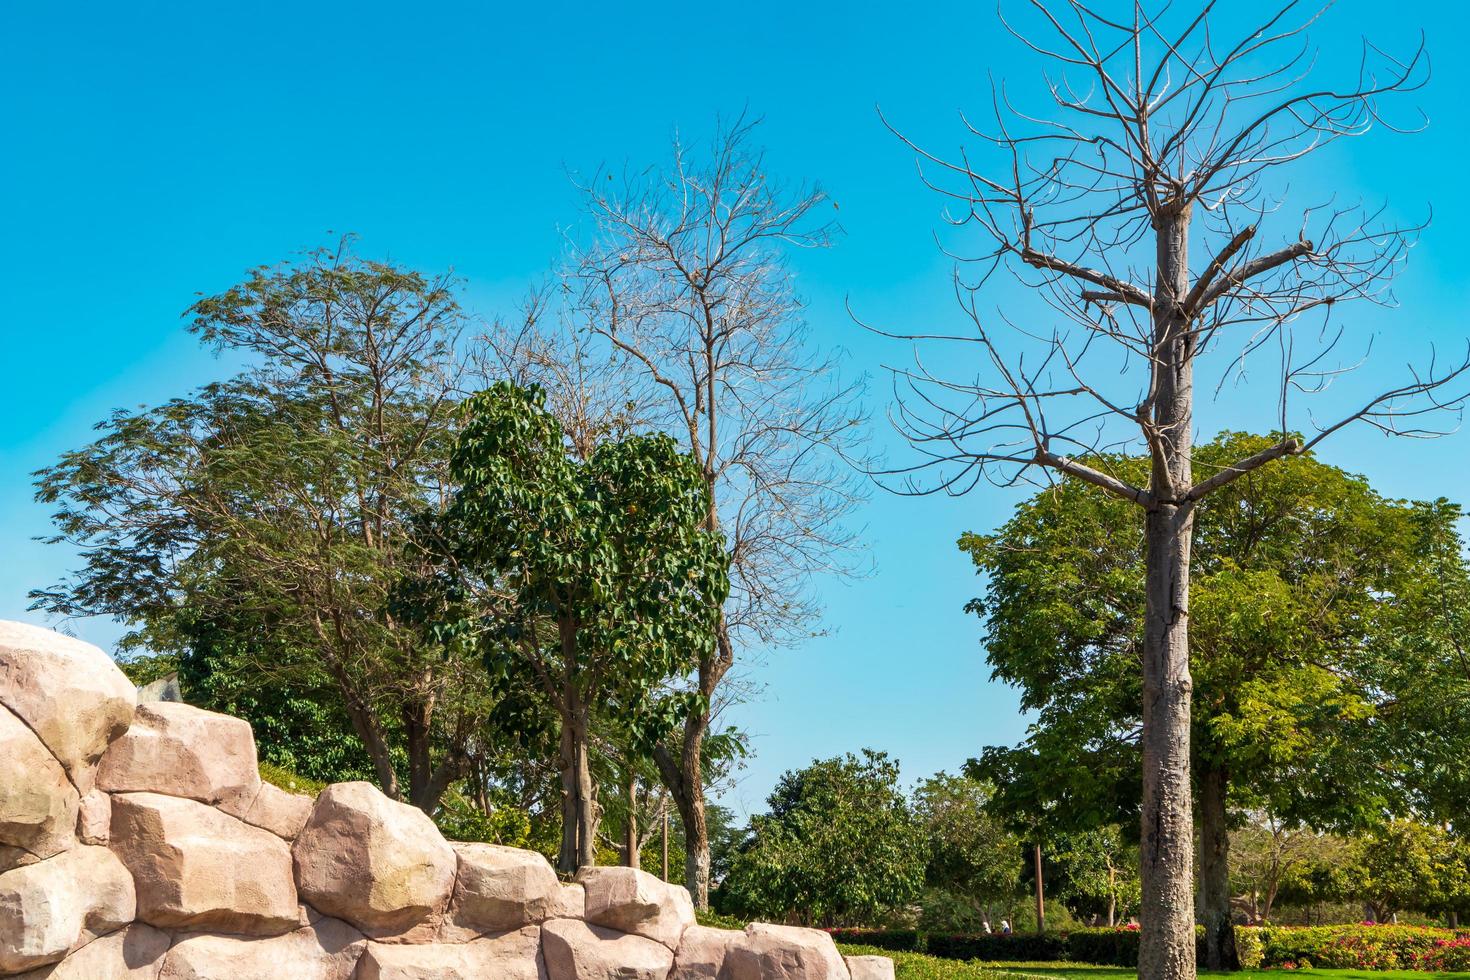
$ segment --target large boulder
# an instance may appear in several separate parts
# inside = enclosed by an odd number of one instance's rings
[[[496,980],[546,980],[539,954],[540,929],[532,926],[459,944],[434,943],[417,945],[370,943],[361,960],[354,980],[456,980],[481,977]]]
[[[234,816],[244,816],[261,788],[255,744],[248,721],[175,702],[156,702],[139,705],[131,728],[108,749],[101,762],[97,778],[98,787],[109,792],[150,792],[186,798],[216,806]]]
[[[559,901],[562,886],[547,859],[537,852],[483,843],[454,843],[458,866],[450,919],[458,927],[488,932],[516,929],[546,919]]]
[[[143,924],[134,924],[87,943],[58,963],[15,976],[10,980],[156,980],[171,941],[167,934]]]
[[[136,690],[112,660],[97,647],[47,629],[11,621],[0,621],[0,703],[9,708],[35,733],[68,774],[80,795],[92,789],[96,764],[111,741],[121,735],[130,724],[136,704]]]
[[[848,968],[851,980],[895,980],[895,963],[890,957],[878,955],[862,955],[860,956],[844,956],[844,962]]]
[[[727,930],[695,925],[685,930],[675,955],[675,963],[669,980],[716,980],[721,976],[724,963],[730,946],[744,937],[744,933],[737,930]]]
[[[346,924],[330,918],[319,918],[312,923],[287,934],[268,938],[254,938],[205,934],[183,937],[168,953],[158,980],[352,980],[365,943],[361,934]]]
[[[0,871],[53,856],[71,847],[74,841],[79,804],[78,794],[61,765],[31,729],[9,709],[0,705]]]
[[[213,808],[191,800],[150,793],[129,793],[114,795],[110,846],[132,873],[137,885],[138,917],[149,924],[170,929],[212,930],[249,935],[268,935],[290,931],[300,923],[289,846],[274,834],[252,827]]]
[[[134,884],[127,870],[107,848],[79,846],[58,856],[0,874],[0,973],[15,972],[57,962],[73,950],[132,921],[135,915]]]
[[[313,798],[288,792],[269,783],[263,783],[243,819],[252,825],[267,830],[288,841],[294,841],[309,819],[314,803]]]
[[[748,926],[743,937],[730,945],[725,960],[727,980],[850,980],[847,967],[830,935],[822,930],[757,923]]]
[[[666,945],[640,936],[627,934],[573,919],[554,919],[542,925],[542,949],[548,980],[666,980],[673,964],[674,954]]]
[[[298,891],[302,900],[323,913],[342,918],[376,937],[403,931],[446,908],[455,882],[457,856],[428,817],[415,807],[390,800],[375,787],[365,782],[337,783],[320,793],[311,815],[293,847]]]
[[[670,884],[647,872],[628,867],[591,867],[581,872],[577,877],[585,890],[585,918],[590,923],[654,940],[676,950],[685,929],[696,922],[691,896],[683,886]]]

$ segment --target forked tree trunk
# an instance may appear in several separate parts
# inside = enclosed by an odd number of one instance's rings
[[[595,790],[590,767],[590,745],[587,713],[574,691],[568,691],[561,721],[560,760],[563,792],[562,807],[562,839],[557,866],[558,870],[568,875],[595,864],[595,846],[598,818]]]
[[[1139,975],[1142,980],[1191,980],[1196,975],[1192,875],[1193,830],[1190,770],[1191,682],[1188,647],[1188,601],[1194,505],[1180,496],[1191,487],[1192,373],[1193,341],[1180,307],[1188,288],[1188,210],[1161,210],[1155,219],[1157,267],[1153,316],[1152,418],[1157,432],[1151,486],[1154,501],[1146,516],[1146,617],[1143,650],[1141,885]]]
[[[703,741],[711,722],[710,712],[692,712],[686,720],[680,752],[677,758],[662,745],[655,748],[655,759],[662,779],[679,812],[685,840],[686,866],[685,882],[697,909],[709,909],[710,861],[708,829],[706,819],[702,764]],[[723,611],[720,612],[714,648],[701,659],[698,670],[698,687],[707,702],[712,699],[719,683],[733,662],[733,649]]]
[[[1200,860],[1198,917],[1203,927],[1204,968],[1211,970],[1236,970],[1240,967],[1231,920],[1227,810],[1228,771],[1216,763],[1207,767],[1198,775],[1200,812],[1198,822]]]

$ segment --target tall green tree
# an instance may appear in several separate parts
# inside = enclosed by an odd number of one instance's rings
[[[865,749],[860,757],[851,754],[814,762],[809,768],[785,773],[767,800],[771,812],[753,817],[746,841],[740,847],[718,892],[718,908],[738,915],[762,916],[820,926],[873,924],[917,898],[923,885],[927,855],[923,829],[898,787],[898,765],[881,752]]]
[[[1022,842],[989,809],[994,787],[982,781],[941,772],[917,784],[912,805],[926,841],[925,887],[940,893],[931,900],[926,893],[926,919],[931,906],[945,904],[944,897],[973,906],[981,921],[990,921],[992,908],[1009,907],[1017,896],[1022,869]]]
[[[107,615],[133,626],[122,646],[177,653],[197,664],[224,656],[258,692],[330,690],[386,793],[432,811],[446,788],[466,772],[469,751],[491,704],[479,659],[404,622],[388,608],[391,592],[424,563],[413,534],[418,515],[443,504],[455,411],[455,341],[463,324],[450,279],[357,257],[349,239],[279,266],[254,269],[239,285],[197,301],[189,310],[191,331],[241,369],[236,375],[150,410],[113,413],[99,425],[101,436],[39,474],[37,500],[54,506],[55,539],[78,548],[82,565],[59,584],[32,594],[37,607],[62,616]]]
[[[501,382],[469,399],[451,463],[457,489],[441,524],[449,575],[458,594],[478,596],[473,619],[446,627],[448,633],[475,642],[497,684],[530,686],[551,705],[560,724],[559,756],[563,787],[563,833],[558,865],[565,872],[596,863],[598,813],[592,764],[594,718],[600,714],[649,741],[676,724],[681,713],[703,708],[692,699],[666,696],[667,682],[689,670],[709,646],[729,584],[723,539],[706,526],[710,496],[699,465],[664,435],[636,435],[600,442],[584,459],[545,406],[542,390]]]
[[[1411,645],[1426,664],[1453,655],[1433,640],[1440,611],[1428,602],[1439,568],[1427,558],[1426,535],[1454,535],[1454,508],[1384,499],[1363,480],[1305,454],[1243,475],[1197,505],[1191,559],[1189,668],[1194,679],[1192,748],[1200,837],[1199,909],[1213,963],[1234,963],[1229,917],[1228,815],[1232,807],[1263,809],[1290,823],[1322,828],[1362,826],[1408,804],[1411,772],[1386,748],[1420,735],[1443,738],[1397,704],[1411,686],[1413,666],[1389,669]],[[985,620],[985,648],[996,677],[1021,688],[1023,707],[1038,713],[1026,743],[1018,748],[988,748],[978,770],[1001,786],[1002,805],[1025,818],[1062,827],[1114,822],[1132,815],[1138,801],[1139,661],[1145,621],[1144,527],[1136,508],[1082,480],[1069,479],[1025,502],[995,535],[966,535],[960,542],[987,580],[985,595],[970,605]],[[1214,467],[1277,444],[1281,438],[1227,433],[1194,450],[1197,464]],[[1114,456],[1097,462],[1120,474],[1142,474],[1148,461]]]

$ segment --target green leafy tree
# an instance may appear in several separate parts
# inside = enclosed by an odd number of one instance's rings
[[[1394,708],[1414,670],[1398,661],[1411,645],[1423,662],[1451,656],[1433,637],[1438,610],[1428,602],[1437,569],[1426,557],[1426,534],[1453,535],[1454,508],[1384,499],[1363,480],[1304,454],[1243,475],[1197,504],[1191,561],[1190,670],[1194,680],[1192,747],[1200,836],[1200,911],[1214,962],[1234,963],[1229,917],[1228,813],[1231,807],[1266,810],[1291,824],[1352,829],[1404,805],[1408,770],[1384,750],[1424,732],[1422,716]],[[969,608],[985,617],[987,655],[997,677],[1021,688],[1023,707],[1038,713],[1026,743],[1018,748],[988,748],[977,770],[1002,787],[999,805],[1008,812],[1056,829],[1085,829],[1130,818],[1138,803],[1139,661],[1144,626],[1143,521],[1130,503],[1071,477],[1024,503],[998,534],[960,539],[987,580],[986,594]],[[1195,449],[1196,465],[1213,468],[1279,443],[1279,439],[1227,433]],[[1147,460],[1119,457],[1096,461],[1121,475],[1144,473]]]
[[[1462,846],[1443,828],[1411,820],[1395,820],[1355,840],[1345,870],[1345,886],[1348,893],[1362,901],[1375,921],[1388,922],[1399,912],[1413,909],[1428,912],[1446,911],[1460,906],[1467,892],[1467,869]]]
[[[914,793],[914,812],[926,840],[924,923],[928,928],[963,931],[965,917],[955,914],[967,906],[976,921],[989,922],[996,907],[1010,908],[1017,897],[1022,870],[1021,841],[988,809],[994,788],[983,781],[942,772],[919,783]],[[936,916],[944,909],[943,922]]]
[[[771,812],[752,818],[748,837],[739,850],[717,893],[720,911],[745,916],[760,916],[823,926],[872,924],[917,899],[923,886],[927,859],[924,831],[898,787],[899,768],[886,754],[865,749],[860,757],[849,754],[785,773],[767,800]]]
[[[563,789],[562,840],[557,866],[567,872],[596,862],[598,810],[593,769],[593,722],[598,713],[649,741],[676,725],[682,712],[699,708],[690,699],[665,696],[667,682],[687,671],[713,641],[715,624],[728,587],[727,562],[721,537],[706,528],[710,494],[698,466],[665,435],[633,436],[601,442],[584,458],[569,444],[559,421],[545,408],[542,390],[501,382],[469,400],[451,463],[458,488],[438,532],[446,544],[450,596],[473,596],[474,617],[446,623],[445,633],[477,643],[489,672],[501,689],[528,688],[551,705],[560,726],[559,758]]]
[[[1064,883],[1062,894],[1075,914],[1097,914],[1109,926],[1115,925],[1119,919],[1136,913],[1140,897],[1137,845],[1117,824],[1090,830],[1065,834],[1050,842],[1049,857]]]
[[[110,615],[133,625],[121,646],[177,655],[209,702],[243,709],[253,722],[276,718],[303,738],[302,754],[326,751],[350,768],[364,754],[384,792],[432,811],[445,790],[466,772],[471,747],[491,706],[485,674],[471,652],[426,634],[388,609],[392,591],[423,564],[413,533],[418,515],[445,499],[448,456],[455,414],[455,340],[463,322],[449,280],[354,256],[350,240],[277,267],[254,269],[242,283],[191,306],[191,331],[242,368],[236,375],[150,410],[113,413],[99,425],[100,437],[39,474],[37,500],[55,507],[56,538],[79,549],[82,566],[54,587],[33,593],[36,607],[64,616]],[[343,717],[361,749],[325,748]]]

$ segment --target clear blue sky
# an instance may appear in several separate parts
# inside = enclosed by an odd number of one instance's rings
[[[0,269],[6,296],[0,323],[6,357],[0,411],[0,618],[27,618],[25,591],[54,580],[73,556],[31,540],[48,529],[44,510],[30,500],[29,473],[87,439],[90,426],[113,407],[157,403],[225,370],[184,333],[180,314],[196,292],[226,288],[247,268],[326,241],[328,230],[359,232],[363,253],[467,277],[469,306],[485,317],[505,308],[558,257],[559,228],[577,219],[567,170],[662,160],[675,127],[702,136],[718,113],[759,113],[773,170],[821,182],[839,203],[846,235],[832,251],[802,256],[798,268],[816,338],[849,349],[853,367],[875,373],[905,352],[856,330],[843,307],[894,326],[954,325],[946,262],[932,246],[939,203],[915,181],[911,159],[877,121],[875,103],[917,138],[946,149],[960,142],[955,110],[984,108],[987,71],[1020,88],[1041,83],[1038,64],[998,29],[993,4],[807,4],[753,0],[742,4],[158,3],[8,4],[0,8],[0,201]],[[818,757],[870,745],[896,754],[910,779],[960,764],[987,743],[1016,741],[1025,729],[1012,693],[988,681],[975,622],[961,611],[977,584],[953,543],[961,531],[993,528],[1016,496],[984,487],[964,499],[898,499],[878,494],[862,515],[876,573],[854,584],[820,583],[831,635],[768,656],[749,673],[763,692],[734,717],[754,734],[756,754],[729,801],[743,812],[758,807],[779,772]],[[1353,384],[1385,379],[1430,338],[1454,347],[1466,334],[1468,72],[1460,58],[1470,19],[1461,3],[1343,1],[1316,36],[1332,58],[1353,53],[1361,30],[1400,50],[1425,29],[1436,60],[1432,86],[1418,98],[1433,122],[1424,136],[1368,139],[1297,171],[1297,184],[1386,199],[1407,218],[1434,206],[1434,219],[1399,286],[1402,309],[1376,318],[1382,358]],[[1388,494],[1466,498],[1468,435],[1436,443],[1390,442],[1361,431],[1338,439],[1323,455],[1367,474]],[[115,623],[78,622],[75,632],[106,647],[119,632]],[[1206,436],[1250,403],[1234,397],[1203,418]],[[882,377],[873,404],[882,418]]]

